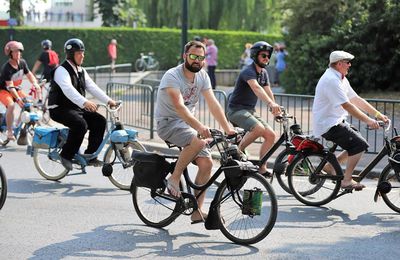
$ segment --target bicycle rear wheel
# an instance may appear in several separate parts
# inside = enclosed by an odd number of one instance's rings
[[[55,180],[53,181],[59,180],[63,178],[70,172],[66,169],[64,167],[61,163],[58,152],[54,149],[46,149],[34,148],[33,154],[33,158],[35,167],[41,176],[48,180]],[[54,154],[54,156],[50,156],[50,153]]]
[[[137,72],[141,72],[146,71],[146,66],[145,62],[141,59],[137,59],[135,63],[135,69]]]
[[[245,180],[244,184],[238,189],[232,191],[228,189],[226,180],[223,181],[215,196],[218,202],[217,207],[217,211],[221,232],[230,240],[239,244],[251,244],[259,242],[269,234],[275,224],[278,210],[277,205],[277,200],[274,191],[266,179],[257,173],[249,173],[244,176]],[[259,197],[259,212],[252,212],[245,207],[246,203],[245,194],[258,193]]]
[[[381,185],[386,185],[386,187],[389,187],[387,184],[391,184],[390,185],[390,189],[386,192],[381,191],[381,195],[385,203],[393,210],[399,213],[400,213],[400,175],[397,171],[397,174],[393,169],[389,163],[383,170],[379,179],[379,181],[378,188],[380,184]],[[381,183],[385,182],[385,184]]]
[[[0,167],[0,209],[2,208],[6,200],[7,194],[7,182],[5,174],[1,166]]]
[[[133,178],[131,191],[132,193],[133,204],[136,212],[139,217],[146,225],[158,228],[164,227],[172,223],[181,213],[173,212],[177,204],[177,200],[165,193],[167,192],[165,188],[157,189],[156,190],[144,187],[139,187],[135,185],[135,181]]]
[[[319,206],[327,203],[334,199],[338,193],[340,188],[342,171],[339,165],[328,160],[327,165],[331,165],[332,172],[328,173],[324,171],[317,173],[314,171],[324,158],[324,156],[320,154],[312,154],[302,155],[298,154],[288,167],[287,170],[289,186],[294,196],[301,202],[310,206]]]
[[[104,163],[108,163],[112,165],[113,169],[112,174],[108,177],[112,184],[119,188],[123,190],[129,190],[131,185],[134,174],[131,167],[124,168],[123,166],[124,162],[123,162],[117,157],[112,145],[110,145],[107,149],[104,156]],[[124,148],[124,154],[120,156],[124,157],[124,160],[130,160],[133,150],[145,151],[144,146],[138,142],[129,142]]]
[[[287,175],[287,170],[286,172],[289,163],[288,160],[289,154],[289,150],[285,149],[277,156],[275,161],[274,163],[273,172],[277,179],[280,185],[287,193],[291,194],[291,192],[289,187]]]

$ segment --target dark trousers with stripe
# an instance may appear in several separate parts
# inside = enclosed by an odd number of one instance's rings
[[[92,154],[97,150],[103,140],[103,138],[106,126],[106,121],[105,117],[96,112],[91,112],[84,110],[79,110],[60,108],[50,109],[50,116],[53,120],[66,126],[69,128],[69,132],[67,140],[62,149],[61,156],[66,159],[71,160],[78,151],[83,141],[85,134],[89,129],[88,146],[85,151],[85,154]]]

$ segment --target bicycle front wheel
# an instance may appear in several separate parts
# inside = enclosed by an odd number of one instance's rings
[[[259,242],[267,236],[273,228],[276,221],[278,208],[275,194],[272,188],[266,179],[261,175],[254,173],[249,173],[244,176],[243,184],[238,190],[232,190],[228,189],[226,180],[223,181],[216,194],[217,203],[217,211],[221,232],[230,240],[239,244],[251,244]],[[256,209],[248,207],[250,196],[258,196]]]
[[[131,188],[133,203],[136,212],[139,217],[146,225],[158,228],[164,227],[172,223],[179,215],[179,213],[173,211],[176,207],[177,201],[169,195],[166,194],[166,188],[158,189],[152,189],[144,187],[139,187],[135,185],[135,180],[132,181],[132,190]]]
[[[46,149],[34,148],[33,157],[35,167],[41,176],[48,180],[52,180],[55,181],[59,180],[63,178],[67,175],[69,171],[66,169],[64,167],[61,163],[60,159],[56,159],[55,159],[50,156],[50,152],[55,153],[57,152],[53,149]],[[59,154],[58,157],[59,158]]]
[[[329,172],[323,170],[318,173],[314,172],[325,158],[320,154],[308,154],[296,156],[287,168],[288,180],[289,186],[293,195],[301,202],[310,206],[318,206],[326,204],[335,198],[338,193],[340,188],[342,171],[339,165],[328,159],[325,165],[325,169],[329,168]]]
[[[391,165],[389,163],[383,170],[379,179],[380,180],[378,185],[382,185],[383,182],[386,182],[385,185],[390,184],[390,190],[387,191],[389,192],[381,192],[381,195],[385,203],[393,210],[399,213],[400,213],[400,175],[399,173],[394,171]]]
[[[153,65],[152,66],[152,70],[158,71],[159,69],[159,62],[158,61],[154,61]]]
[[[280,185],[287,193],[291,194],[290,188],[289,187],[287,175],[287,170],[286,172],[289,163],[288,161],[289,155],[290,157],[289,150],[285,149],[277,156],[275,161],[274,163],[273,172],[277,179]]]
[[[117,157],[112,145],[109,146],[105,153],[104,158],[104,163],[108,163],[112,165],[113,169],[112,174],[108,177],[112,184],[120,189],[125,190],[129,190],[131,185],[134,174],[131,167],[124,168],[124,163],[127,163],[131,158],[132,152],[135,150],[141,151],[145,151],[144,146],[138,142],[130,142],[123,148],[125,153],[120,155],[124,161],[122,161]]]
[[[135,63],[135,69],[137,72],[141,72],[146,71],[146,66],[145,62],[141,59],[137,59]]]
[[[0,167],[0,209],[2,208],[6,200],[7,194],[7,182],[5,174],[1,166]]]

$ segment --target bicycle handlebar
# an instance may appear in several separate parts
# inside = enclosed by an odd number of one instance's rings
[[[295,118],[293,116],[286,113],[286,111],[285,107],[281,106],[280,108],[282,112],[281,113],[280,115],[274,117],[275,121],[280,123],[284,121],[288,121],[286,120]]]
[[[383,128],[385,132],[388,132],[390,130],[391,126],[391,120],[389,119],[387,123],[383,122],[385,121],[377,120],[377,122],[379,125],[379,126]],[[375,130],[373,129],[368,126],[365,128],[368,130]]]
[[[100,107],[104,107],[107,111],[109,113],[114,113],[120,110],[122,106],[122,100],[119,100],[115,103],[117,104],[115,108],[112,108],[107,105],[108,104],[103,104],[101,103],[97,104],[98,109]]]

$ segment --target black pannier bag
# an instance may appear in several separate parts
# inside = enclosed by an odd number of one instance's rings
[[[166,161],[164,157],[158,154],[154,153],[138,151],[133,151],[132,155],[132,159],[134,163],[133,169],[134,175],[133,181],[135,185],[141,187],[145,187],[153,189],[164,188],[164,180],[168,173],[172,171],[172,167],[170,163]]]

